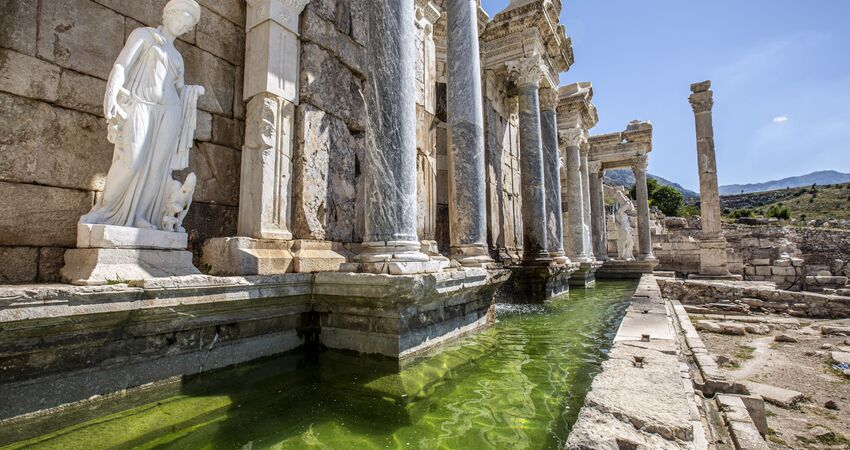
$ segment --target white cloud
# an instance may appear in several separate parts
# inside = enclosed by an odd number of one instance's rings
[[[790,119],[785,115],[780,116],[776,117],[771,120],[775,123],[781,123],[786,122]]]

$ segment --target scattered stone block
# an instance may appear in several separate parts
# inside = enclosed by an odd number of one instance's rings
[[[774,341],[779,342],[791,343],[795,343],[799,342],[798,339],[785,333],[777,335],[774,339]]]
[[[841,335],[850,336],[850,327],[834,326],[825,326],[820,327],[821,334],[825,336],[836,335]]]
[[[743,382],[751,394],[760,395],[767,402],[783,408],[791,408],[804,399],[805,397],[803,393],[774,386],[748,381]]]
[[[834,351],[830,354],[832,361],[838,364],[846,364],[850,365],[850,352]]]
[[[772,329],[768,325],[764,324],[748,324],[744,326],[747,333],[762,335],[766,335],[770,333]]]

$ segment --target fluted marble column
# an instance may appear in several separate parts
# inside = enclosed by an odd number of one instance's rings
[[[364,160],[365,204],[365,234],[360,261],[364,263],[391,261],[404,262],[425,261],[429,258],[419,251],[420,245],[417,234],[416,195],[416,145],[414,11],[414,2],[393,0],[369,0],[369,28],[370,44],[367,49],[368,86],[366,90],[367,110],[370,126],[367,133],[367,147]],[[363,271],[386,270],[379,264],[363,264]]]
[[[541,130],[544,167],[544,174],[546,194],[547,238],[547,244],[550,256],[558,262],[565,263],[569,261],[565,254],[563,240],[563,220],[560,194],[561,190],[560,179],[560,160],[558,146],[557,116],[556,109],[558,102],[558,92],[550,87],[539,91],[540,103]]]
[[[591,206],[589,181],[590,175],[588,164],[589,151],[590,147],[587,143],[583,143],[580,148],[581,166],[582,192],[582,210],[584,226],[583,232],[584,247],[589,259],[593,259],[591,225]]]
[[[591,229],[593,253],[596,259],[600,261],[604,261],[608,259],[607,252],[607,241],[606,218],[604,202],[603,181],[604,172],[600,161],[589,161],[589,169],[590,177],[589,181],[591,209]]]
[[[634,160],[632,168],[635,176],[636,196],[636,204],[638,221],[639,255],[639,260],[651,260],[655,258],[652,253],[651,244],[648,198],[648,193],[646,173],[647,167],[647,160],[646,156],[641,156]]]
[[[523,249],[523,263],[531,265],[549,264],[551,260],[548,250],[546,231],[545,183],[544,179],[539,102],[539,86],[542,73],[540,57],[535,56],[508,63],[509,73],[517,86],[519,105],[519,130],[522,197]]]
[[[585,245],[584,232],[585,225],[584,218],[583,190],[580,148],[582,139],[584,138],[582,130],[578,128],[572,128],[559,133],[559,140],[564,149],[566,170],[568,217],[568,231],[570,235],[571,245],[567,247],[567,256],[576,261],[585,262],[589,260],[589,252]]]
[[[478,266],[492,261],[488,254],[486,229],[484,129],[478,33],[478,4],[476,0],[453,0],[446,3],[447,25],[447,112],[451,135],[451,148],[449,154],[450,201],[451,251],[452,258],[466,266]]]

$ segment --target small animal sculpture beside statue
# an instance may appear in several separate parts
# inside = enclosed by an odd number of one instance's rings
[[[615,222],[617,226],[617,246],[619,259],[627,261],[631,261],[635,259],[633,255],[634,240],[632,234],[632,230],[629,213],[635,211],[635,207],[622,190],[616,192],[616,201]]]
[[[187,86],[184,82],[184,65],[182,57],[174,45],[174,40],[194,27],[200,19],[201,8],[194,0],[170,0],[163,9],[163,25],[157,28],[143,27],[135,29],[129,36],[113,67],[108,80],[103,106],[108,125],[108,141],[114,144],[113,160],[107,175],[103,194],[91,211],[80,218],[82,224],[100,224],[158,230],[184,232],[182,222],[187,213],[196,184],[195,174],[189,174],[184,183],[172,179],[172,171],[187,169],[196,123],[198,98],[205,93],[202,86]]]

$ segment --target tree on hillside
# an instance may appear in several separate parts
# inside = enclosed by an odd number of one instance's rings
[[[665,215],[672,216],[677,215],[684,202],[684,197],[678,190],[670,186],[666,186],[660,185],[655,179],[647,178],[647,187],[649,202],[650,206],[654,206],[660,209]],[[636,201],[636,188],[634,185],[630,190],[630,197]]]

